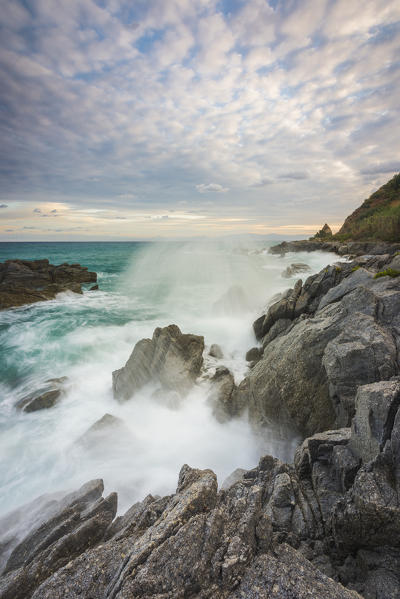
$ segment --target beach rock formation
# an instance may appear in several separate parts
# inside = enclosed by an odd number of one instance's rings
[[[62,264],[57,266],[51,265],[47,259],[40,260],[8,260],[0,264],[0,310],[55,298],[58,293],[69,290],[78,293],[82,293],[81,283],[97,282],[97,274],[78,264]]]
[[[121,400],[128,400],[145,385],[151,382],[159,383],[164,390],[175,391],[182,395],[187,393],[200,373],[203,362],[204,340],[202,336],[187,334],[182,334],[178,326],[172,325],[162,328],[156,328],[151,339],[142,339],[136,344],[132,353],[125,366],[112,373],[114,398]]]
[[[306,264],[300,263],[293,263],[285,269],[285,271],[281,274],[285,278],[290,278],[298,274],[306,272],[308,272],[312,269]]]
[[[250,419],[258,425],[276,423],[292,426],[304,437],[331,428],[349,426],[354,415],[357,389],[360,385],[388,379],[399,373],[400,319],[400,279],[387,276],[377,277],[378,271],[349,263],[331,266],[308,278],[302,286],[301,280],[254,323],[255,335],[263,343],[264,352],[262,357],[238,388],[238,394],[243,396],[239,403],[248,407]],[[388,255],[386,261],[393,259]]]
[[[16,408],[28,412],[32,412],[50,408],[57,404],[61,398],[65,390],[65,384],[69,377],[58,377],[60,378],[49,379],[45,381],[42,387],[34,392],[24,397],[16,403]]]

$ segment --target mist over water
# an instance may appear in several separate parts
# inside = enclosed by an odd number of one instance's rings
[[[24,255],[26,249],[9,244],[7,257],[48,257],[52,262],[77,261],[98,272],[100,291],[86,292],[81,296],[70,293],[60,294],[56,300],[0,312],[0,515],[44,493],[72,489],[93,478],[103,478],[107,491],[119,491],[120,512],[149,493],[162,495],[175,490],[179,469],[184,463],[201,468],[211,468],[217,473],[220,484],[236,467],[252,468],[266,452],[286,460],[291,457],[296,440],[290,439],[277,441],[272,432],[254,434],[245,417],[222,425],[216,421],[207,402],[210,376],[217,366],[224,365],[231,369],[238,384],[247,372],[246,351],[256,344],[251,325],[273,295],[293,285],[294,281],[282,278],[281,273],[291,262],[306,262],[315,273],[328,263],[337,260],[337,256],[319,253],[288,255],[282,258],[268,254],[263,243],[246,241],[243,245],[226,241],[126,244],[54,244],[37,244],[36,255]],[[183,332],[205,335],[205,373],[180,405],[173,408],[152,397],[153,387],[145,388],[128,402],[118,403],[112,396],[111,373],[124,365],[138,339],[152,336],[154,327],[176,323]],[[19,399],[41,387],[46,378],[68,376],[66,393],[54,408],[31,413],[18,412],[14,406]],[[120,417],[124,422],[123,435],[104,431],[89,445],[78,441],[88,428],[106,413]],[[221,361],[207,355],[211,343],[218,343],[225,355]]]

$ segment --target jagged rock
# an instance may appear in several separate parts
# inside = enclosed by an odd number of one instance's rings
[[[246,471],[245,469],[241,468],[236,468],[222,483],[220,488],[224,490],[226,490],[230,488],[235,483],[243,480],[243,476],[245,475]]]
[[[302,288],[302,281],[298,280],[293,289],[291,289],[277,302],[271,305],[266,315],[255,321],[253,328],[257,339],[261,339],[268,333],[271,328],[278,320],[287,319],[292,320],[294,316],[294,312],[297,300],[300,295]]]
[[[323,574],[299,553],[289,546],[282,543],[271,554],[258,556],[246,573],[237,589],[229,595],[227,599],[344,599],[361,599],[358,593],[346,589]]]
[[[97,284],[93,286],[90,288],[90,291],[99,290],[99,286]]]
[[[60,377],[46,380],[42,388],[34,393],[23,398],[16,403],[16,408],[21,409],[26,412],[31,412],[43,409],[47,409],[52,407],[57,404],[65,391],[64,384],[68,379],[68,377]]]
[[[305,436],[331,428],[349,426],[354,413],[354,400],[358,386],[390,378],[398,373],[399,367],[397,359],[400,342],[400,284],[397,279],[375,279],[361,269],[354,272],[347,268],[330,267],[309,278],[301,289],[294,311],[288,304],[293,296],[293,291],[269,309],[262,323],[260,318],[255,324],[258,334],[269,331],[263,341],[264,350],[263,357],[251,371],[238,389],[241,405],[247,405],[252,422],[270,425],[275,422],[289,426],[293,425]]]
[[[320,229],[314,237],[314,239],[324,239],[331,238],[333,234],[331,229],[327,223],[325,223],[321,230]]]
[[[209,355],[217,359],[223,359],[223,353],[221,347],[217,344],[212,344],[209,351]]]
[[[245,358],[247,362],[257,362],[262,356],[263,350],[258,347],[254,347],[247,351]]]
[[[281,274],[285,278],[290,278],[298,274],[306,272],[308,272],[312,269],[306,264],[302,263],[293,263],[285,269],[285,271]]]
[[[237,407],[234,401],[236,387],[232,373],[225,367],[222,366],[217,368],[215,373],[211,380],[211,393],[207,401],[212,407],[214,416],[216,417],[219,422],[224,422],[237,414]]]
[[[351,447],[354,453],[360,457],[364,464],[376,458],[383,449],[392,431],[395,416],[400,405],[400,380],[394,380],[392,381],[384,381],[359,387],[356,395],[355,404],[356,413],[352,423]]]
[[[103,446],[105,441],[109,440],[113,442],[113,446],[119,445],[123,445],[127,446],[131,445],[134,439],[130,429],[127,427],[122,419],[107,413],[103,417],[90,426],[86,432],[77,439],[76,445],[89,450],[93,448],[95,451],[98,446]]]
[[[334,252],[340,255],[346,255],[350,254],[355,256],[359,256],[367,254],[382,255],[388,253],[392,255],[400,250],[400,243],[372,242],[360,242],[350,241],[345,243],[335,240],[325,240],[311,239],[309,240],[302,240],[287,242],[283,242],[275,246],[269,247],[269,253],[281,255],[285,255],[287,252],[322,251]]]
[[[69,265],[65,264],[57,266],[51,265],[48,260],[8,260],[0,264],[0,309],[14,307],[54,298],[60,292],[69,290],[78,293],[82,293],[81,283],[97,281],[97,274],[93,272],[88,272],[87,267],[83,267],[78,264]]]
[[[187,393],[200,373],[203,361],[204,337],[188,334],[182,334],[179,328],[175,325],[169,325],[168,327],[155,329],[152,339],[143,339],[136,344],[132,353],[125,366],[119,370],[113,372],[113,392],[116,399],[125,400],[129,399],[146,384],[152,381],[160,383],[164,389],[177,392],[181,395]]]

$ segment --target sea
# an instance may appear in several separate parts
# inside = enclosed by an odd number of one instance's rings
[[[298,439],[278,439],[273,430],[253,431],[246,415],[222,424],[214,417],[208,398],[210,394],[210,378],[219,365],[229,367],[238,385],[249,369],[245,356],[248,349],[256,345],[252,324],[276,295],[293,285],[298,277],[288,279],[281,276],[288,264],[301,262],[310,265],[310,274],[339,259],[335,255],[321,252],[287,254],[283,257],[268,253],[270,241],[234,238],[208,241],[130,242],[52,242],[0,243],[0,259],[48,259],[52,264],[79,263],[98,273],[99,291],[90,291],[91,284],[84,286],[83,296],[65,291],[52,300],[0,312],[0,516],[44,494],[74,490],[90,479],[103,478],[106,492],[118,491],[120,513],[149,494],[162,495],[174,493],[180,468],[185,463],[197,468],[210,468],[217,473],[219,484],[236,468],[254,468],[262,455],[271,454],[282,459],[291,459]],[[122,404],[114,399],[112,391],[112,372],[124,366],[139,339],[151,337],[154,329],[176,323],[182,332],[203,335],[205,339],[204,373],[185,399],[172,405],[150,385]],[[16,402],[42,388],[46,379],[67,376],[63,398],[52,408],[30,413],[16,409]],[[92,446],[82,441],[87,430],[106,413],[123,419],[124,435],[106,434]],[[207,354],[213,343],[220,344],[224,358],[216,359]]]

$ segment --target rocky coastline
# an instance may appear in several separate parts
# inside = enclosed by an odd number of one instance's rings
[[[247,471],[238,469],[219,488],[212,470],[195,470],[184,464],[180,472],[176,492],[166,498],[149,495],[122,515],[117,517],[117,496],[114,492],[104,498],[102,480],[90,481],[79,490],[58,498],[43,496],[0,520],[0,546],[0,599],[75,599],[80,598],[207,599],[312,599],[392,599],[400,596],[400,280],[400,244],[346,244],[346,249],[331,242],[289,242],[272,248],[273,253],[323,248],[354,259],[334,264],[296,284],[273,303],[253,324],[258,346],[248,351],[249,372],[237,387],[228,368],[220,367],[210,379],[212,390],[209,400],[216,418],[223,422],[246,414],[260,433],[277,429],[282,437],[294,435],[301,440],[291,463],[284,463],[272,456],[262,456],[257,467]],[[176,325],[156,329],[152,338],[138,341],[126,365],[112,374],[115,401],[135,401],[136,392],[150,381],[156,381],[166,402],[183,401],[188,390],[204,370],[204,338],[182,333]],[[118,437],[123,422],[107,414],[87,432],[93,436],[100,427],[111,426]],[[17,533],[22,522],[26,523],[25,536]]]
[[[55,266],[49,263],[48,259],[34,260],[7,260],[0,264],[0,310],[21,306],[47,300],[54,299],[58,293],[67,291],[82,294],[81,283],[96,283],[98,275],[94,272],[89,272],[87,268],[78,264],[63,264]]]

